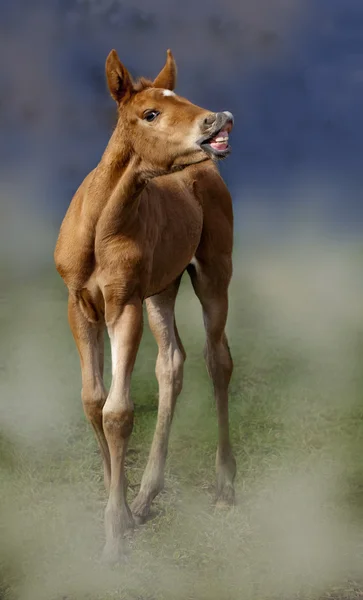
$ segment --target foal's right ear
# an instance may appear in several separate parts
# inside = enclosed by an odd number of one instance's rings
[[[126,99],[131,95],[133,88],[131,77],[128,71],[120,61],[118,56],[116,50],[112,50],[109,54],[106,60],[106,77],[110,93],[114,100],[118,103]]]

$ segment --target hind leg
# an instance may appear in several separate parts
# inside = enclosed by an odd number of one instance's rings
[[[103,338],[104,326],[103,322],[90,322],[85,316],[80,307],[79,301],[74,295],[70,294],[68,304],[68,317],[71,330],[77,346],[80,358],[82,377],[82,399],[84,411],[87,418],[93,427],[101,452],[103,458],[105,486],[108,490],[110,481],[110,457],[108,447],[103,428],[102,419],[102,410],[106,400],[107,395],[103,381],[103,362],[104,342]]]
[[[216,470],[217,482],[216,499],[218,505],[232,505],[234,501],[234,480],[236,472],[236,463],[231,447],[229,429],[228,389],[233,369],[233,364],[225,331],[228,311],[228,290],[229,274],[228,260],[218,268],[218,263],[214,262],[211,268],[207,263],[195,259],[194,265],[189,267],[188,271],[190,275],[194,289],[202,305],[204,322],[206,334],[206,341],[204,353],[208,372],[213,384],[218,422],[218,444],[216,456]]]
[[[176,402],[182,388],[183,368],[185,357],[185,352],[181,343],[175,322],[174,309],[180,279],[162,293],[152,297],[146,301],[150,327],[157,342],[159,350],[156,365],[156,374],[159,385],[159,402],[156,428],[146,468],[142,478],[140,490],[132,506],[132,512],[138,522],[143,522],[149,514],[151,504],[156,495],[163,489],[164,481],[164,472],[167,453],[169,436]]]

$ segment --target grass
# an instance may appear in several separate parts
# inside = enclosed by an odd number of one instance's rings
[[[229,337],[235,365],[230,397],[232,438],[238,466],[236,509],[220,514],[213,507],[216,418],[212,394],[202,357],[204,337],[200,309],[185,278],[177,305],[177,321],[188,354],[183,392],[179,399],[170,442],[165,490],[155,501],[153,518],[127,540],[128,553],[126,563],[111,569],[99,564],[98,557],[103,541],[102,519],[105,502],[100,461],[92,431],[86,423],[81,408],[78,358],[66,321],[66,294],[60,281],[53,275],[12,287],[2,306],[2,349],[4,353],[0,415],[0,596],[1,600],[87,600],[189,600],[219,600],[353,598],[363,597],[360,576],[363,553],[363,410],[361,400],[363,383],[360,366],[363,360],[362,324],[347,322],[334,312],[331,323],[342,322],[342,328],[323,327],[327,311],[314,300],[314,312],[294,304],[294,290],[282,286],[283,296],[273,297],[261,292],[249,269],[239,268],[232,286]],[[146,325],[132,384],[136,421],[128,455],[129,497],[135,496],[146,461],[157,413],[157,386],[154,374],[156,347]],[[106,353],[106,372],[109,381],[110,355]],[[344,296],[344,314],[352,311]]]

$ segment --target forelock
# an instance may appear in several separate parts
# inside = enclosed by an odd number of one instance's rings
[[[143,77],[141,77],[134,83],[134,87],[133,85],[135,91],[138,92],[144,91],[144,90],[149,88],[153,88],[153,82]]]

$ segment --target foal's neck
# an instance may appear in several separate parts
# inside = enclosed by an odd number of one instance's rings
[[[100,217],[100,226],[104,231],[104,235],[109,236],[120,232],[125,222],[129,221],[137,211],[141,194],[148,182],[154,175],[151,169],[146,169],[141,158],[132,151],[131,147],[125,144],[119,132],[115,130],[96,170],[92,186],[97,200],[102,206],[102,211]]]

